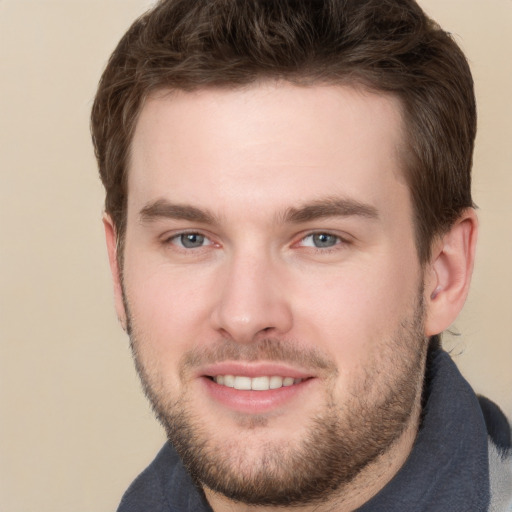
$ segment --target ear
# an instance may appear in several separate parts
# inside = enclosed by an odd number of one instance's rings
[[[426,309],[425,332],[426,336],[431,336],[440,333],[449,327],[457,317],[463,306],[467,297],[474,264],[478,225],[478,221],[474,209],[466,209],[449,231],[433,244],[432,257],[425,276],[425,299]]]
[[[103,219],[107,248],[109,260],[113,283],[114,292],[115,306],[118,318],[124,330],[127,331],[127,317],[124,305],[121,281],[121,269],[119,268],[118,253],[117,236],[115,226],[111,218],[108,214],[104,214]]]

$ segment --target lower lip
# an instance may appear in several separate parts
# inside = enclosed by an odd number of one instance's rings
[[[284,406],[298,398],[306,389],[310,387],[315,379],[311,378],[294,385],[264,391],[240,390],[218,384],[211,379],[206,377],[201,377],[208,394],[216,401],[224,406],[237,412],[252,414],[260,414],[272,411]]]

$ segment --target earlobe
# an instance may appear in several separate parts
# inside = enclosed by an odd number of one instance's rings
[[[124,330],[127,331],[127,318],[123,298],[123,293],[121,279],[121,270],[119,267],[117,237],[115,226],[111,218],[108,214],[104,214],[103,219],[107,249],[113,284],[114,292],[115,305],[118,318]]]
[[[426,337],[441,333],[451,325],[461,311],[467,297],[473,269],[478,226],[477,218],[474,209],[466,209],[448,232],[443,235],[433,246],[433,252],[431,261],[427,268],[427,273],[425,281],[425,298],[426,308],[425,331]]]

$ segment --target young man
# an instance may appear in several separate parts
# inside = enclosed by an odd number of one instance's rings
[[[119,319],[130,337],[135,363],[148,397],[170,441],[128,490],[119,511],[405,511],[473,511],[510,509],[510,425],[494,403],[477,398],[440,345],[440,333],[454,321],[466,299],[473,265],[477,226],[470,190],[470,174],[476,119],[472,79],[466,60],[457,45],[410,0],[243,0],[166,0],[135,22],[119,43],[102,78],[92,112],[92,132],[106,196],[105,228]]]

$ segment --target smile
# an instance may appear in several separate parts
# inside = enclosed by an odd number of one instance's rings
[[[246,390],[265,391],[282,388],[283,387],[290,387],[303,381],[303,379],[299,378],[275,376],[260,376],[254,377],[227,375],[219,375],[212,377],[212,380],[219,385],[240,390]]]

